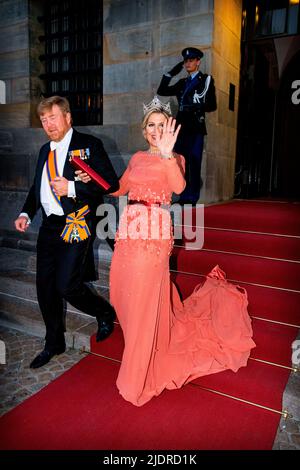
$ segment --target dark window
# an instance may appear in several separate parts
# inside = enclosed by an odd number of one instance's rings
[[[299,33],[300,28],[299,13],[299,0],[256,0],[255,2],[252,0],[244,0],[243,5],[242,28],[242,39],[258,38],[283,35],[293,35]]]
[[[45,34],[40,38],[44,43],[44,54],[39,58],[45,63],[45,73],[40,77],[45,81],[46,91],[45,96],[56,94],[67,97],[71,105],[73,120],[75,125],[91,125],[102,124],[102,104],[103,78],[102,67],[103,9],[102,0],[62,0],[58,1],[45,2],[44,14],[41,20],[44,25]]]
[[[278,0],[272,2],[264,1],[260,1],[261,4],[256,6],[256,35],[264,35],[262,36],[271,35],[284,34],[286,31],[287,14],[288,8],[288,4],[286,0]]]
[[[234,111],[235,99],[235,85],[231,83],[229,85],[229,110]]]

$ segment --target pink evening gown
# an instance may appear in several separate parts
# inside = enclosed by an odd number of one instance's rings
[[[255,347],[252,337],[251,321],[247,311],[247,295],[245,291],[226,281],[224,274],[217,265],[207,277],[203,285],[199,285],[189,297],[182,302],[176,287],[170,280],[169,259],[173,243],[171,220],[169,212],[163,207],[158,205],[147,206],[134,203],[126,206],[120,220],[110,272],[110,300],[115,309],[123,332],[125,343],[122,361],[117,380],[117,386],[121,395],[134,405],[141,406],[165,389],[176,389],[198,377],[229,369],[236,371],[247,363],[251,348]],[[120,189],[112,195],[117,196],[128,194],[128,199],[134,201],[140,200],[155,203],[170,204],[173,191],[177,194],[181,193],[185,186],[184,173],[184,158],[178,155],[174,159],[166,160],[145,151],[139,151],[133,155],[125,172],[120,180]]]

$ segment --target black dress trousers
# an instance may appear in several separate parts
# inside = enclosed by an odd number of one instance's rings
[[[37,273],[36,277],[38,301],[46,327],[46,342],[45,347],[50,350],[65,345],[64,332],[64,299],[81,311],[95,317],[99,320],[112,318],[113,314],[111,305],[103,298],[95,293],[84,282],[89,260],[89,252],[94,239],[93,234],[95,230],[92,219],[87,214],[86,221],[92,234],[88,239],[79,242],[67,243],[60,237],[65,225],[66,217],[53,215],[48,217],[44,214],[42,225],[40,229],[37,244]]]

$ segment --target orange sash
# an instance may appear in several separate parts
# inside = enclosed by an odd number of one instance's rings
[[[58,170],[57,165],[56,154],[56,150],[52,151],[50,151],[48,157],[46,164],[47,174],[48,179],[50,188],[51,188],[51,192],[57,204],[61,207],[62,207],[61,201],[60,200],[60,196],[57,196],[54,192],[54,190],[50,183],[55,178],[59,176],[60,176]]]

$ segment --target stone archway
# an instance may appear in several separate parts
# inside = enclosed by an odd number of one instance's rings
[[[300,200],[300,187],[299,183],[300,165],[299,142],[300,104],[300,50],[298,50],[290,60],[285,68],[281,78],[277,101],[274,147],[274,160],[272,174],[272,193],[281,197],[295,198]]]

